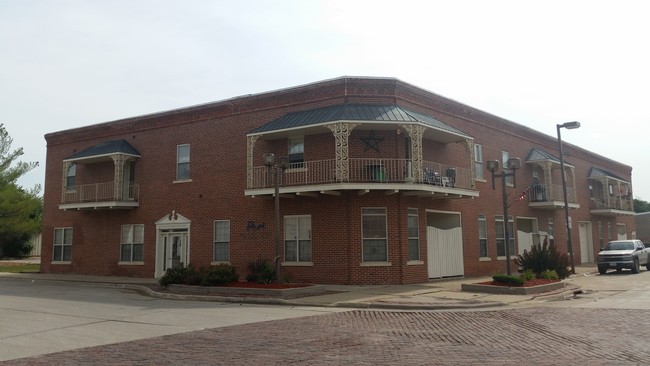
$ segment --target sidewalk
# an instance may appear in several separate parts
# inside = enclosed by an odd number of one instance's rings
[[[477,283],[492,280],[488,277],[436,280],[426,283],[402,285],[368,286],[334,285],[317,285],[311,288],[311,292],[288,299],[256,295],[254,290],[248,290],[246,295],[235,296],[226,294],[204,295],[182,293],[159,289],[155,279],[123,277],[27,273],[0,273],[0,279],[9,278],[33,281],[54,281],[73,282],[90,286],[108,287],[133,290],[149,296],[166,299],[177,300],[207,301],[302,306],[370,308],[421,310],[479,308],[509,306],[522,306],[569,297],[580,288],[571,282],[577,276],[586,276],[597,272],[594,266],[576,266],[576,274],[564,280],[566,284],[565,289],[533,295],[509,295],[466,292],[461,290],[462,283]]]

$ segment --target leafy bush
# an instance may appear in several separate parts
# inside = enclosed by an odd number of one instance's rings
[[[170,284],[177,284],[209,286],[219,285],[236,281],[239,277],[236,273],[236,268],[228,264],[221,264],[216,266],[202,267],[198,271],[190,264],[186,267],[181,264],[181,266],[168,268],[163,276],[159,280],[160,286],[166,286]]]
[[[188,279],[194,278],[197,276],[196,271],[191,264],[186,267],[181,264],[180,266],[172,267],[168,268],[163,276],[159,280],[160,286],[166,286],[170,284],[186,284]]]
[[[559,278],[559,277],[558,273],[554,270],[546,270],[542,272],[539,277],[543,279],[558,280]]]
[[[521,286],[524,284],[524,280],[518,276],[501,274],[497,274],[492,277],[495,282],[500,283],[506,284],[514,286]]]
[[[212,286],[221,285],[233,282],[238,280],[239,276],[236,272],[236,268],[231,265],[227,264],[220,264],[215,266],[210,266],[206,268],[202,268],[201,273],[201,280],[200,282],[201,286]]]
[[[540,278],[540,274],[546,270],[554,270],[560,279],[565,278],[569,276],[569,272],[568,268],[569,264],[569,260],[566,253],[560,253],[554,244],[549,244],[545,241],[543,245],[533,245],[530,251],[526,251],[515,260],[516,264],[525,271],[530,270],[537,275],[535,276]]]
[[[271,283],[275,280],[275,269],[272,263],[262,259],[258,259],[257,261],[249,263],[248,268],[249,272],[246,278],[248,282],[254,282],[266,284]]]
[[[525,281],[529,281],[535,278],[536,276],[534,272],[532,270],[528,269],[521,273],[520,277]]]
[[[2,249],[0,251],[4,256],[12,258],[18,258],[27,256],[33,249],[33,245],[29,241],[31,235],[26,234],[7,238],[5,238],[5,241],[2,245]]]

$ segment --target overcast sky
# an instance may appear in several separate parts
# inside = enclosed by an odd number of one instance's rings
[[[646,1],[494,1],[411,1],[297,0],[293,1],[123,0],[0,0],[0,119],[14,139],[14,147],[24,147],[23,161],[38,161],[42,165],[19,180],[27,189],[44,182],[45,133],[314,82],[346,75],[393,77],[556,137],[556,123],[578,120],[583,126],[577,130],[563,130],[563,140],[633,167],[633,187],[636,198],[650,201],[649,107],[650,70],[650,3]]]

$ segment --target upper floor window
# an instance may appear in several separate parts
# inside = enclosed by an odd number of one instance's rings
[[[176,180],[190,180],[190,144],[177,145],[177,169]]]
[[[502,151],[502,166],[505,170],[507,166],[507,163],[510,158],[509,152],[505,151]],[[513,179],[510,175],[510,177],[506,177],[501,179],[506,179],[506,184],[511,185],[513,184]]]
[[[363,262],[385,262],[388,260],[387,255],[387,217],[385,208],[362,208],[362,220]]]
[[[72,238],[73,230],[70,226],[65,228],[55,228],[54,231],[53,256],[53,262],[68,262],[71,260]]]
[[[311,216],[307,215],[305,216],[286,216],[284,220],[285,230],[285,262],[312,262],[312,241],[311,220]]]
[[[75,186],[76,172],[76,164],[73,163],[68,166],[66,174],[66,188],[70,188]]]
[[[290,168],[297,168],[301,167],[304,162],[304,136],[289,138],[288,153],[288,157],[290,165]]]
[[[213,257],[213,261],[218,262],[228,262],[230,259],[230,220],[215,220],[214,223],[214,236]]]
[[[140,224],[136,225],[122,225],[121,238],[121,249],[120,262],[143,262],[143,247],[144,225]]]
[[[407,224],[408,236],[408,261],[417,261],[420,259],[419,246],[419,223],[418,208],[408,208]]]
[[[484,171],[483,156],[482,145],[478,144],[474,144],[474,152],[475,168],[476,172],[475,172],[477,181],[478,180],[485,180]]]

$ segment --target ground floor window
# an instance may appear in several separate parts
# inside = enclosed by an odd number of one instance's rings
[[[364,262],[384,262],[388,261],[387,254],[387,217],[385,208],[362,208],[362,225],[363,259]]]
[[[230,220],[214,220],[214,234],[213,257],[213,261],[218,262],[228,262],[230,259],[229,255],[230,253]]]
[[[407,218],[408,240],[408,257],[409,261],[416,261],[420,260],[419,239],[419,223],[418,208],[409,208]]]
[[[505,238],[505,232],[504,219],[502,215],[496,217],[496,223],[495,227],[496,231],[497,256],[502,257],[506,257]],[[514,240],[514,222],[512,216],[508,216],[508,237],[509,247],[508,247],[510,256],[516,255],[515,251]]]
[[[488,258],[487,237],[487,229],[486,214],[479,214],[478,217],[479,239],[479,250],[481,258]]]
[[[53,261],[58,262],[71,261],[72,240],[73,228],[54,228]]]
[[[121,251],[120,262],[142,262],[143,260],[144,225],[140,224],[134,225],[123,225],[121,232]]]
[[[285,216],[284,220],[285,252],[285,262],[312,262],[312,246],[311,223],[311,216],[307,215],[302,216]]]

